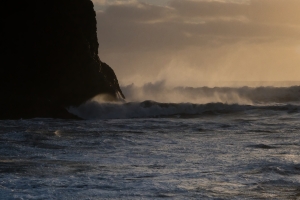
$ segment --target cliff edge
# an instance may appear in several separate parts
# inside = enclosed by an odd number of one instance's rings
[[[105,63],[101,62],[98,56],[98,48],[96,20],[96,15],[93,7],[93,3],[89,0],[53,0],[49,1],[33,0],[16,0],[11,2],[6,1],[1,5],[2,15],[2,45],[0,82],[2,95],[0,101],[0,119],[6,119],[29,118],[38,117],[61,118],[71,118],[75,117],[67,112],[66,107],[79,105],[98,94],[110,94],[114,100],[121,96],[125,98],[119,86],[117,78],[111,68]]]

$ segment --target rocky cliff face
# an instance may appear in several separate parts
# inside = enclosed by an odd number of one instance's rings
[[[106,93],[116,98],[118,93],[122,94],[116,76],[109,66],[101,62],[98,56],[98,44],[96,31],[96,20],[92,2],[89,0],[53,0],[49,1],[35,0],[14,0],[14,1],[2,3],[1,9],[4,13],[2,27],[2,51],[1,58],[2,62],[1,67],[0,81],[2,94],[0,101],[0,107],[1,109],[0,118],[16,118],[49,117],[68,118],[73,116],[69,115],[65,108],[72,105],[78,105],[98,94]]]

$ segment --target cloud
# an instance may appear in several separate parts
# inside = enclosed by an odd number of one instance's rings
[[[113,5],[122,5],[127,4],[134,3],[138,2],[135,0],[93,0],[93,3],[97,5],[102,5],[106,6]]]
[[[204,17],[229,17],[227,16],[233,17],[237,16],[244,15],[246,10],[248,10],[249,5],[247,2],[239,1],[243,3],[239,3],[224,1],[195,1],[189,0],[185,1],[179,0],[175,0],[171,1],[170,6],[174,8],[178,13],[178,14],[182,16],[195,17],[199,16]]]
[[[143,3],[132,3],[130,4],[116,5],[108,7],[105,11],[105,15],[110,18],[113,18],[119,20],[133,22],[137,22],[135,21],[142,22],[148,22],[154,20],[159,20],[168,17],[169,11],[168,13],[168,9],[163,7],[151,5]]]
[[[252,4],[231,3],[208,1],[181,1],[175,0],[170,3],[170,7],[164,7],[151,5],[137,2],[132,4],[122,5],[114,5],[109,7],[103,12],[98,14],[97,18],[98,22],[99,36],[102,45],[107,49],[111,49],[115,48],[114,51],[127,49],[132,51],[151,50],[156,50],[182,48],[192,45],[220,45],[234,42],[235,41],[247,41],[252,42],[266,40],[266,41],[282,39],[299,39],[300,31],[298,24],[294,26],[290,26],[283,23],[261,23],[261,20],[253,20],[253,16],[257,16],[260,14],[249,14],[252,7],[253,12],[257,12],[256,10],[257,4],[266,6],[266,12],[273,13],[267,9],[268,2],[268,0],[259,0],[267,3],[263,4],[254,1],[254,6],[251,7]],[[189,17],[182,13],[188,13]]]
[[[94,5],[94,9],[99,12],[103,11],[104,10],[108,7],[112,5],[123,5],[132,4],[137,2],[137,0],[92,0],[92,1]]]
[[[279,80],[300,79],[295,73],[300,73],[297,56],[299,57],[298,51],[300,42],[300,0],[247,0],[243,1],[225,0],[172,0],[167,4],[161,5],[146,3],[150,1],[115,1],[95,0],[96,4],[107,6],[102,11],[97,13],[100,58],[111,64],[117,73],[121,83],[130,83],[130,79],[148,82],[157,77],[166,78],[163,74],[175,68],[178,73],[184,68],[191,73],[179,78],[183,82],[186,77],[190,80],[196,81],[197,77],[190,78],[192,75],[198,73],[202,79],[219,79],[220,77],[215,75],[217,70],[226,72],[226,80],[236,80],[246,72],[252,76],[247,79],[258,79]],[[289,64],[285,66],[292,74],[285,73],[280,77],[280,67],[284,66],[284,63]],[[251,55],[255,57],[256,61],[251,61]],[[236,73],[227,73],[231,70]],[[275,54],[277,58],[272,58]],[[247,64],[242,62],[252,63]]]
[[[253,22],[267,23],[271,23],[292,24],[299,26],[300,17],[299,13],[300,1],[296,0],[288,0],[284,1],[280,0],[266,0],[226,1],[202,1],[188,0],[184,1],[180,0],[174,0],[169,4],[177,10],[180,15],[185,16],[194,17],[198,16],[203,17],[233,17],[242,16]]]

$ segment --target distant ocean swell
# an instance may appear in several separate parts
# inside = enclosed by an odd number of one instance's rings
[[[188,88],[178,87],[173,89],[169,89],[164,87],[148,87],[138,88],[132,86],[128,86],[124,90],[125,96],[127,93],[128,102],[116,103],[109,103],[101,101],[101,97],[97,97],[86,103],[76,108],[72,107],[68,109],[70,112],[85,119],[118,119],[137,118],[160,117],[196,117],[208,115],[230,114],[248,111],[281,111],[289,113],[299,113],[300,109],[300,86],[296,86],[283,88],[267,87],[249,88],[251,87],[233,88],[210,88],[206,87],[196,88]],[[142,100],[144,97],[152,100]]]

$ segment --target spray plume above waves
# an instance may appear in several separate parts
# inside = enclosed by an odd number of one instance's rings
[[[127,100],[137,102],[148,100],[165,103],[181,103],[186,102],[198,104],[215,103],[240,104],[245,104],[250,105],[260,103],[275,103],[296,102],[300,100],[300,86],[282,87],[246,87],[248,86],[240,87],[173,87],[166,86],[165,81],[159,82],[146,84],[140,88],[132,84],[121,88],[127,96]]]
[[[129,85],[122,88],[124,93],[127,98],[127,102],[121,102],[109,103],[105,101],[106,97],[102,95],[96,97],[76,108],[72,107],[68,109],[70,112],[84,119],[107,119],[161,117],[188,117],[211,114],[227,114],[252,110],[281,110],[289,112],[298,112],[300,108],[300,86],[282,87],[214,87],[199,87],[195,88],[191,87],[168,87],[161,81],[156,83],[149,83],[139,87],[133,85]]]

